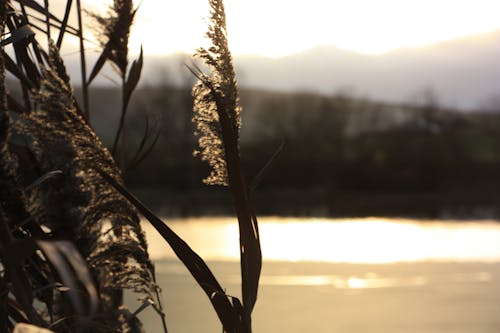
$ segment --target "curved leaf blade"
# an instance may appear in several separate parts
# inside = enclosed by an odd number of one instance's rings
[[[95,168],[113,187],[133,204],[139,211],[153,226],[167,242],[177,256],[183,263],[209,298],[226,332],[236,332],[241,325],[241,313],[229,300],[223,289],[209,268],[200,256],[190,248],[188,244],[183,240],[160,219],[139,201],[134,195],[129,192],[120,184],[104,171],[97,167]]]

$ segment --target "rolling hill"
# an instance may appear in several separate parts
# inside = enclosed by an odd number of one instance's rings
[[[500,31],[498,31],[421,47],[400,49],[381,55],[367,55],[339,49],[330,45],[321,46],[296,54],[276,59],[257,56],[237,56],[235,61],[241,87],[246,87],[282,91],[307,91],[328,94],[346,93],[356,96],[390,102],[422,102],[427,91],[433,91],[439,103],[444,106],[462,109],[487,108],[500,109],[500,66],[497,61],[500,57]],[[141,81],[142,85],[156,85],[160,83],[180,85],[190,83],[193,79],[183,64],[191,62],[187,54],[175,54],[163,56],[147,56]],[[109,80],[102,78],[97,83],[109,84]],[[69,61],[69,67],[75,69],[77,63]]]

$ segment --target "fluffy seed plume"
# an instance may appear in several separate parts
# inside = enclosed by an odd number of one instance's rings
[[[232,57],[228,47],[225,13],[222,0],[209,0],[211,13],[207,36],[213,44],[208,50],[203,48],[198,49],[195,56],[203,60],[209,68],[211,75],[204,74],[199,71],[195,73],[198,79],[193,88],[194,104],[194,113],[193,120],[196,126],[195,134],[198,138],[199,150],[195,151],[195,155],[199,155],[203,161],[207,161],[212,169],[210,175],[204,179],[205,184],[216,185],[227,185],[228,179],[226,164],[225,143],[223,138],[235,141],[233,145],[238,147],[241,109],[239,102],[238,91]],[[222,131],[231,132],[224,136]]]
[[[42,174],[59,169],[63,177],[56,183],[40,184],[39,190],[38,206],[34,208],[42,223],[49,226],[55,236],[72,240],[89,264],[92,273],[98,282],[101,299],[102,316],[108,316],[113,324],[116,319],[116,309],[121,303],[121,294],[123,289],[130,289],[150,300],[156,288],[154,281],[154,269],[147,253],[147,245],[135,209],[95,171],[95,165],[113,177],[121,181],[120,172],[108,150],[104,147],[96,135],[76,110],[72,88],[60,77],[65,71],[56,49],[52,47],[49,51],[49,68],[41,68],[42,77],[40,90],[33,92],[37,108],[32,113],[19,116],[17,123],[17,131],[27,136],[31,143],[33,153]]]
[[[98,26],[98,35],[99,41],[105,52],[107,57],[123,77],[126,75],[128,63],[128,43],[130,31],[136,11],[134,8],[132,0],[114,0],[113,4],[109,7],[106,17],[96,13],[88,13],[96,22]]]

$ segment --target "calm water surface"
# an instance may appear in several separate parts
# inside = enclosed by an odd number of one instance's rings
[[[368,332],[500,332],[500,224],[494,221],[458,222],[441,222],[383,219],[299,219],[269,217],[259,219],[264,262],[258,302],[254,311],[254,332]],[[159,282],[163,292],[170,332],[221,332],[220,324],[205,295],[163,240],[146,224],[146,231],[152,256],[155,260]],[[206,260],[229,295],[240,296],[238,237],[236,220],[231,218],[194,219],[172,220],[168,224]],[[147,310],[140,315],[148,332],[159,332],[159,322],[152,310]]]

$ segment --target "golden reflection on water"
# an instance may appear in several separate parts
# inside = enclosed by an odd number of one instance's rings
[[[326,275],[278,275],[280,276],[266,275],[262,276],[260,281],[261,285],[298,286],[329,286],[341,289],[360,289],[383,288],[399,286],[420,286],[425,284],[426,282],[425,278],[419,277],[409,279],[385,277],[373,277],[367,276],[348,276]]]
[[[260,219],[260,233],[264,260],[285,261],[317,261],[373,264],[412,261],[500,261],[500,224],[493,222],[439,222],[376,218],[354,219],[308,219],[268,217]],[[238,228],[236,220],[232,218],[201,218],[193,219],[172,220],[169,225],[206,260],[235,260],[239,259],[238,242]],[[146,232],[150,246],[150,254],[154,259],[171,258],[175,256],[158,234],[146,224]],[[363,288],[375,283],[384,282],[353,277],[346,282],[350,288]],[[312,281],[324,281],[324,277],[317,277]]]

